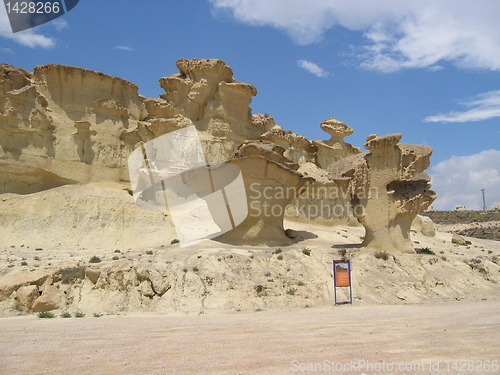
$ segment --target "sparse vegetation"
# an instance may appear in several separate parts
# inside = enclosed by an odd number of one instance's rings
[[[173,239],[171,242],[172,245],[175,244],[179,243],[180,241],[177,239]]]
[[[37,314],[38,318],[49,319],[55,318],[56,315],[49,311],[42,311],[44,312],[40,312]]]
[[[375,258],[384,260],[388,260],[389,258],[389,254],[386,252],[378,251],[380,252],[375,252],[374,257],[375,255]]]
[[[265,287],[259,284],[260,285],[256,285],[254,288],[257,293],[257,294],[261,294],[263,291],[264,293]]]
[[[149,250],[145,252],[147,253],[145,254],[149,255],[153,255],[153,251],[151,250]]]
[[[74,317],[77,318],[82,318],[86,315],[84,313],[80,311],[76,311],[74,314]]]
[[[298,289],[293,288],[289,288],[286,292],[286,294],[291,295],[292,295],[292,296],[296,294],[297,290]]]
[[[416,249],[416,251],[418,254],[422,254],[435,255],[435,252],[433,251],[428,247],[424,248]]]
[[[100,263],[102,261],[100,257],[99,259],[99,257],[94,255],[95,256],[93,256],[89,259],[89,263]]]
[[[192,271],[196,273],[199,272],[198,266],[197,268],[196,266],[192,268]]]
[[[283,260],[283,254],[282,256],[281,254],[277,256],[277,260]]]
[[[62,313],[61,313],[60,317],[63,318],[70,318],[73,316],[68,312],[64,312]]]
[[[97,318],[101,317],[104,315],[100,313],[94,313],[93,316]]]
[[[119,259],[119,257],[115,255],[115,256],[112,257],[112,260],[116,260],[115,261]]]
[[[25,261],[23,261],[19,264],[21,264],[21,266],[26,266],[29,264]]]
[[[73,283],[77,281],[79,279],[83,279],[85,278],[85,274],[86,266],[75,266],[77,267],[72,267],[61,269],[59,272],[61,279],[62,283],[65,284]]]
[[[282,253],[282,249],[280,248],[276,249],[276,251],[275,249],[274,254],[278,254]]]
[[[311,252],[311,250],[307,248],[304,248],[302,251],[303,254],[307,256],[310,256]]]

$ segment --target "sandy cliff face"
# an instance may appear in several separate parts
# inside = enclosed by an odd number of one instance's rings
[[[359,195],[355,191],[361,188],[375,188],[395,192],[383,199],[363,203],[368,213],[366,217],[357,215],[369,233],[365,242],[374,235],[382,248],[387,243],[377,226],[393,226],[394,222],[378,222],[379,210],[396,209],[397,215],[412,218],[433,199],[421,174],[428,166],[429,150],[407,145],[397,145],[397,152],[388,151],[391,145],[384,146],[384,138],[370,139],[365,146],[372,152],[365,158],[360,149],[345,142],[344,138],[354,132],[349,126],[333,118],[323,121],[320,127],[331,136],[329,140],[313,141],[283,129],[268,115],[253,115],[249,106],[257,91],[254,86],[235,80],[231,68],[220,59],[179,59],[176,64],[179,72],[159,80],[159,84],[166,92],[158,98],[145,98],[139,95],[137,86],[120,78],[81,68],[49,64],[36,67],[33,73],[4,64],[0,66],[0,193],[30,194],[63,185],[105,181],[129,186],[128,157],[140,145],[173,131],[191,126],[196,128],[207,164],[230,162],[242,169],[247,188],[257,185],[263,191],[294,191],[284,200],[276,194],[258,204],[280,207],[277,215],[255,217],[251,224],[246,220],[247,229],[237,228],[229,235],[232,243],[251,244],[287,244],[291,241],[284,234],[283,220],[285,216],[301,221],[314,221],[330,224],[353,224],[352,206],[356,206]],[[395,242],[394,251],[408,251],[411,246],[407,240]],[[354,169],[329,176],[327,170],[333,165]],[[409,236],[409,223],[397,227],[403,237]],[[418,204],[415,197],[420,196],[426,196],[426,204]],[[253,209],[249,198],[249,213]]]
[[[33,73],[5,65],[0,68],[0,151],[2,176],[0,182],[0,192],[30,193],[69,183],[103,180],[119,181],[127,178],[126,162],[131,146],[120,140],[120,135],[128,129],[136,126],[146,115],[143,99],[138,95],[136,86],[122,79],[85,69],[50,64],[36,67]]]

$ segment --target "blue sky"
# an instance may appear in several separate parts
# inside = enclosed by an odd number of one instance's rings
[[[0,61],[32,71],[34,66],[50,63],[73,65],[124,78],[138,85],[140,94],[155,98],[163,92],[157,83],[159,78],[176,73],[175,61],[180,58],[221,58],[232,67],[237,80],[253,84],[260,91],[251,104],[254,113],[265,113],[274,116],[278,125],[312,139],[327,139],[328,135],[319,128],[320,122],[332,116],[352,126],[356,132],[345,141],[361,147],[368,135],[401,132],[405,143],[428,144],[434,148],[430,173],[439,197],[433,207],[437,209],[449,209],[459,203],[473,209],[482,209],[481,189],[485,187],[488,207],[500,200],[500,8],[498,0],[424,0],[418,1],[384,0],[181,0],[156,1],[80,0],[79,4],[66,15],[36,28],[12,35],[4,9],[0,6]]]

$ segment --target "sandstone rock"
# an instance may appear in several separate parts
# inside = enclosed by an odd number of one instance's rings
[[[324,141],[313,141],[313,143],[317,148],[317,162],[318,166],[326,170],[334,162],[348,156],[360,153],[360,149],[349,144],[344,141],[344,137],[351,135],[354,130],[344,123],[333,118],[331,118],[324,121],[320,124],[321,129],[331,135],[330,140]]]
[[[152,297],[156,294],[155,293],[151,285],[151,283],[149,280],[145,280],[141,282],[138,287],[141,294],[146,297]]]
[[[287,236],[288,237],[293,239],[297,237],[298,235],[297,231],[296,231],[292,229],[287,229],[286,228],[285,233]]]
[[[289,244],[293,242],[285,233],[283,222],[287,204],[301,194],[312,178],[308,178],[295,171],[299,166],[284,156],[284,148],[280,147],[269,141],[249,141],[243,143],[229,163],[236,165],[240,168],[244,181],[247,198],[248,214],[245,220],[235,228],[216,239],[220,241],[237,244],[279,246]]]
[[[411,251],[408,231],[414,216],[435,198],[428,188],[428,177],[423,171],[429,166],[430,147],[398,144],[402,135],[368,136],[365,146],[370,152],[361,154],[360,149],[345,142],[344,138],[354,132],[349,126],[333,118],[323,121],[320,127],[331,136],[329,140],[313,141],[284,129],[269,115],[252,114],[250,104],[257,91],[254,86],[235,80],[231,69],[224,61],[216,59],[179,59],[176,64],[180,72],[158,80],[165,93],[158,98],[145,98],[139,95],[137,86],[120,78],[81,68],[51,64],[35,67],[34,73],[3,64],[0,70],[0,192],[32,193],[62,185],[106,181],[128,183],[127,157],[142,144],[174,130],[195,126],[200,140],[206,161],[210,165],[227,162],[238,165],[243,172],[247,190],[256,184],[261,185],[254,192],[259,198],[249,198],[252,215],[260,214],[266,205],[271,205],[280,214],[273,217],[250,217],[225,239],[238,244],[290,243],[291,239],[285,235],[282,223],[285,214],[300,220],[317,221],[333,224],[348,224],[354,214],[351,207],[362,207],[365,213],[356,215],[367,229],[364,246],[383,249],[389,242],[393,251]],[[286,198],[261,198],[270,189],[287,189]],[[93,221],[81,214],[72,224],[75,228]],[[361,197],[360,191],[370,192],[378,189],[380,197]],[[100,207],[91,216],[100,219]],[[332,170],[330,182],[327,171],[328,167]],[[310,208],[305,215],[302,206]],[[172,231],[172,222],[166,226]]]
[[[37,285],[30,285],[21,287],[17,290],[15,300],[16,298],[17,305],[20,310],[27,311],[31,311],[33,305],[35,300],[39,297],[39,293]]]
[[[171,288],[171,286],[168,280],[168,278],[164,278],[162,274],[157,270],[150,270],[149,273],[149,279],[151,283],[152,288],[157,295],[162,296]]]
[[[101,273],[101,270],[97,268],[86,268],[85,271],[85,276],[94,284],[96,284],[98,280]]]
[[[50,273],[46,271],[37,270],[32,272],[14,271],[0,277],[0,300],[10,296],[13,292],[23,286],[34,285],[40,286],[44,284],[46,280],[50,277]]]
[[[66,298],[64,293],[60,289],[55,286],[50,285],[46,285],[42,293],[34,302],[32,308],[32,312],[41,312],[64,308],[66,304]]]
[[[436,233],[435,225],[429,217],[420,215],[417,215],[413,221],[411,227],[411,231],[422,234],[429,237],[434,237]]]
[[[451,241],[454,244],[462,245],[466,246],[467,244],[467,242],[465,238],[457,234],[453,234]]]
[[[430,177],[423,171],[429,166],[429,160],[432,150],[429,146],[423,146],[400,144],[401,134],[392,134],[379,137],[375,135],[368,136],[365,146],[370,152],[350,156],[340,160],[330,166],[330,177],[346,192],[350,194],[354,215],[366,229],[366,234],[362,245],[368,249],[390,252],[403,252],[414,253],[410,232],[411,224],[418,213],[426,209],[434,200],[436,196],[429,186]]]

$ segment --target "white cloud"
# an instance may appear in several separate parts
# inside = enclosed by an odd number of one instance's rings
[[[308,72],[318,77],[322,78],[326,78],[330,74],[313,62],[306,60],[299,60],[298,62],[298,66],[302,68]]]
[[[228,11],[236,20],[256,26],[271,26],[286,32],[297,44],[304,45],[316,42],[322,39],[326,30],[339,26],[364,33],[366,43],[358,50],[362,67],[387,72],[392,72],[407,68],[428,68],[447,60],[461,67],[500,70],[500,24],[497,19],[500,12],[500,0],[444,0],[440,1],[430,0],[409,1],[393,0],[317,0],[313,1],[299,0],[209,0],[216,9]]]
[[[433,189],[437,192],[438,197],[433,206],[435,210],[451,209],[454,205],[463,204],[469,209],[478,210],[483,209],[481,188],[486,190],[486,196],[487,206],[491,207],[494,202],[500,201],[500,150],[486,150],[477,154],[459,157],[453,156],[449,159],[439,163],[432,167],[430,174],[432,178]]]
[[[35,32],[34,29],[30,29],[15,33],[13,33],[10,24],[6,11],[4,6],[0,6],[0,37],[10,39],[21,45],[28,47],[35,48],[35,47],[50,48],[55,46],[55,41],[54,39]]]
[[[500,90],[491,91],[477,95],[475,98],[460,103],[463,105],[471,109],[461,112],[450,112],[446,114],[441,114],[427,117],[423,120],[426,122],[440,122],[444,123],[451,122],[469,122],[485,120],[497,117],[500,117]]]
[[[125,51],[136,51],[132,48],[127,46],[116,46],[113,48]]]
[[[69,26],[66,20],[61,18],[60,18],[50,21],[50,25],[54,26],[58,32],[64,29],[69,27]]]

